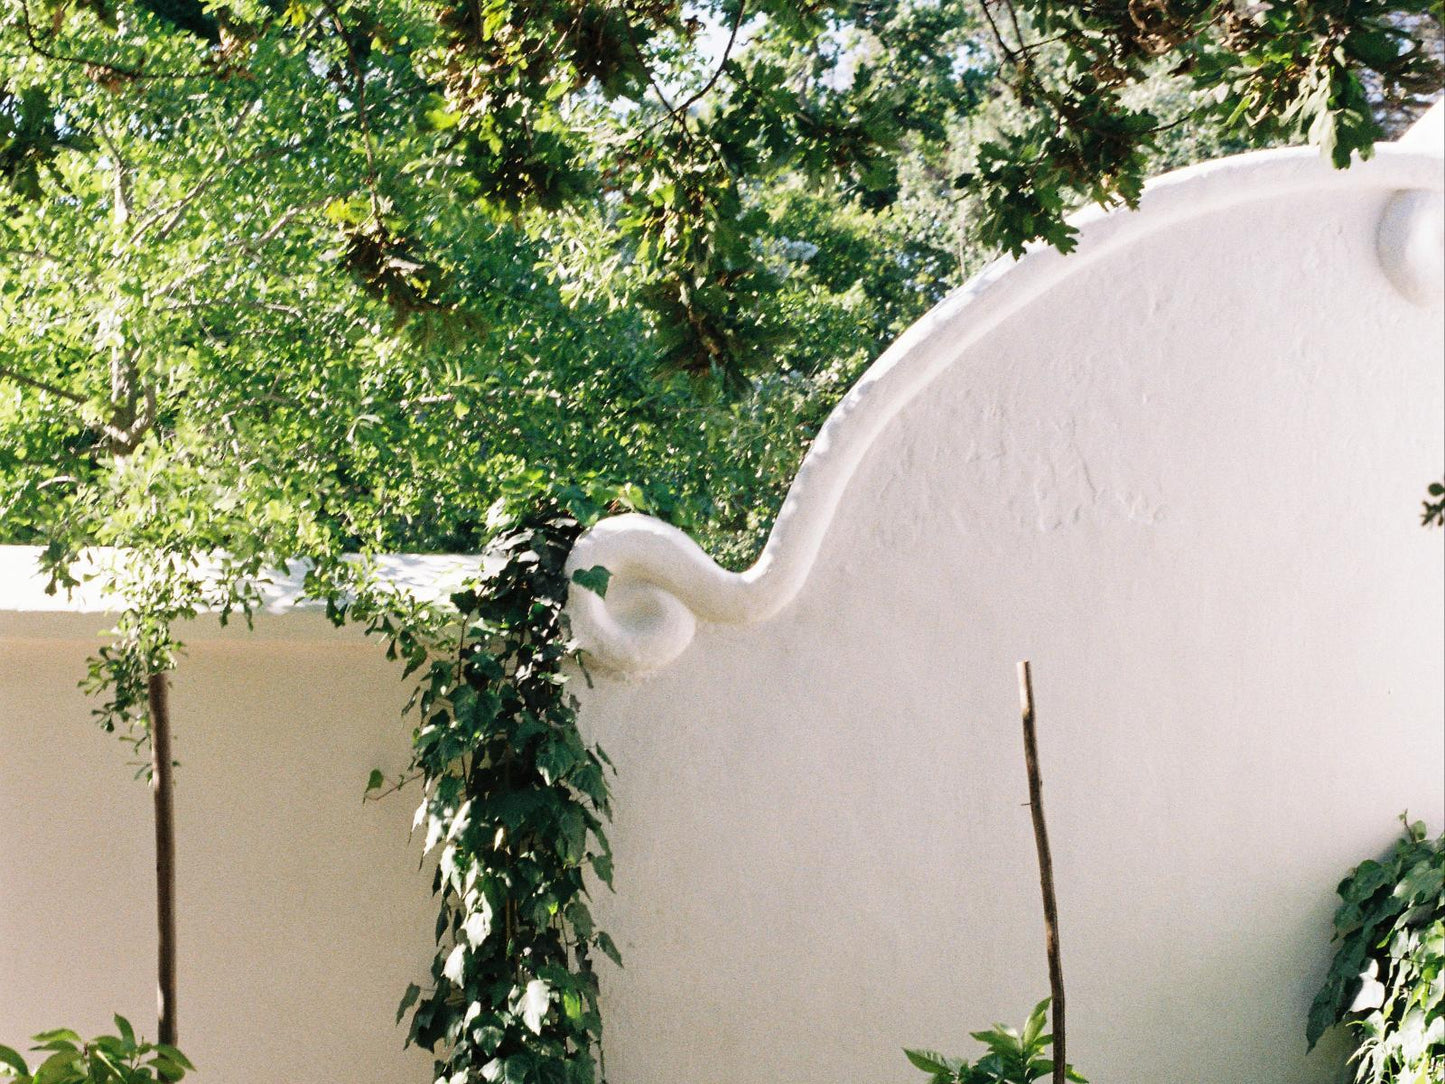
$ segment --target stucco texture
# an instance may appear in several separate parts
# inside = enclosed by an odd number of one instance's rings
[[[392,773],[405,765],[408,737],[399,715],[406,690],[376,645],[326,637],[314,615],[264,619],[259,635],[198,633],[175,675],[172,700],[175,733],[180,1037],[202,1080],[221,1084],[400,1084],[430,1080],[428,1055],[402,1049],[406,1029],[394,1025],[396,1006],[408,982],[425,979],[435,912],[416,846],[407,846],[414,794],[362,805],[363,788],[373,766]],[[0,1042],[24,1050],[31,1033],[63,1025],[91,1034],[114,1029],[109,1014],[121,1012],[145,1035],[155,1036],[154,858],[149,791],[128,765],[128,749],[88,721],[94,704],[75,687],[100,639],[78,635],[105,627],[100,615],[32,615],[22,623],[31,636],[0,635],[0,938]],[[278,622],[316,626],[318,635],[272,639]]]
[[[1072,1059],[1091,1079],[1119,1084],[1319,1084],[1344,1078],[1338,1041],[1305,1056],[1304,1015],[1329,962],[1333,889],[1348,867],[1390,845],[1402,810],[1442,827],[1442,569],[1440,537],[1418,526],[1419,497],[1443,461],[1441,309],[1407,302],[1380,271],[1375,233],[1388,193],[1335,191],[1284,195],[1192,219],[1140,238],[1045,292],[970,346],[888,423],[848,482],[806,581],[780,614],[747,627],[701,621],[689,648],[648,677],[600,677],[583,714],[617,764],[617,893],[601,909],[627,961],[606,983],[610,1073],[624,1084],[824,1084],[918,1080],[901,1047],[977,1050],[967,1033],[999,1020],[1017,1024],[1048,988],[1014,674],[1016,659],[1034,660],[1047,805],[1057,866]]]

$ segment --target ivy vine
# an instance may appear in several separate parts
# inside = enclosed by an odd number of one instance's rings
[[[1310,1008],[1306,1036],[1311,1049],[1329,1028],[1342,1024],[1351,1031],[1355,1046],[1353,1080],[1358,1084],[1424,1084],[1445,1079],[1445,834],[1431,840],[1423,822],[1411,822],[1403,814],[1404,834],[1382,860],[1367,860],[1354,867],[1336,890],[1342,901],[1333,919],[1338,948],[1325,981]]]
[[[621,963],[614,941],[595,925],[588,905],[590,881],[612,885],[612,854],[603,823],[610,818],[609,759],[577,729],[577,702],[570,689],[576,655],[564,610],[570,585],[564,562],[592,509],[590,501],[549,497],[519,513],[493,509],[493,536],[479,576],[451,598],[454,611],[430,611],[399,593],[341,596],[332,590],[332,619],[361,621],[388,641],[388,653],[420,678],[410,709],[416,712],[411,769],[398,784],[419,776],[424,794],[415,821],[436,864],[433,889],[440,902],[430,986],[409,987],[398,1011],[398,1022],[410,1011],[409,1040],[434,1052],[436,1084],[594,1084],[602,1077],[596,953]],[[601,568],[578,573],[578,583],[605,593],[607,576]],[[373,772],[372,790],[386,782]]]

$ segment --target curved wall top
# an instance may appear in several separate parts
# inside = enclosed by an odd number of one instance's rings
[[[1373,160],[1336,171],[1310,147],[1257,152],[1206,163],[1164,176],[1148,185],[1137,212],[1088,210],[1072,219],[1079,228],[1078,249],[1067,257],[1047,246],[1032,247],[1023,257],[999,259],[916,322],[867,371],[825,422],[801,465],[763,551],[753,566],[739,574],[722,569],[685,533],[651,516],[625,515],[602,521],[578,541],[568,564],[575,569],[602,565],[613,573],[606,599],[584,589],[572,593],[572,627],[584,649],[606,668],[643,672],[667,665],[690,645],[698,620],[746,625],[772,617],[790,602],[805,583],[849,482],[890,420],[983,337],[1050,290],[1124,248],[1201,217],[1267,201],[1319,193],[1376,192],[1387,198],[1379,227],[1376,265],[1363,271],[1386,275],[1400,293],[1416,305],[1438,306],[1445,278],[1442,250],[1442,147],[1445,143],[1445,108],[1438,104],[1398,143],[1379,146]]]

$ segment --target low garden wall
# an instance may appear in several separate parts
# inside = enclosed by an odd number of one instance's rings
[[[406,690],[375,644],[334,633],[314,613],[260,618],[257,631],[194,629],[172,684],[175,734],[180,1036],[203,1081],[267,1084],[430,1081],[428,1055],[401,1049],[406,1029],[394,1025],[396,1006],[408,983],[425,979],[435,916],[428,874],[418,871],[419,846],[408,846],[414,795],[362,804],[369,771],[405,768],[410,744],[400,716]],[[62,1023],[91,1034],[110,1029],[116,1010],[154,1036],[155,904],[151,802],[124,745],[88,722],[94,703],[76,687],[107,620],[98,613],[0,614],[0,917],[0,1042],[24,1050],[27,1036]]]

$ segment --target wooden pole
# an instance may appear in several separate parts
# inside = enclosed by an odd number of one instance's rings
[[[158,1039],[162,1044],[177,1045],[175,883],[175,840],[174,836],[172,754],[167,679],[165,673],[152,673],[148,679],[148,701],[152,755],[151,787],[153,792],[156,853],[158,947],[157,978]]]
[[[1065,996],[1058,933],[1058,920],[1052,862],[1042,799],[1042,785],[1038,759],[1035,726],[1035,713],[1030,663],[1026,660],[1018,662],[1019,688],[1031,811],[1039,865],[1044,914],[1050,985],[1053,1041],[1053,1084],[1066,1084]]]

